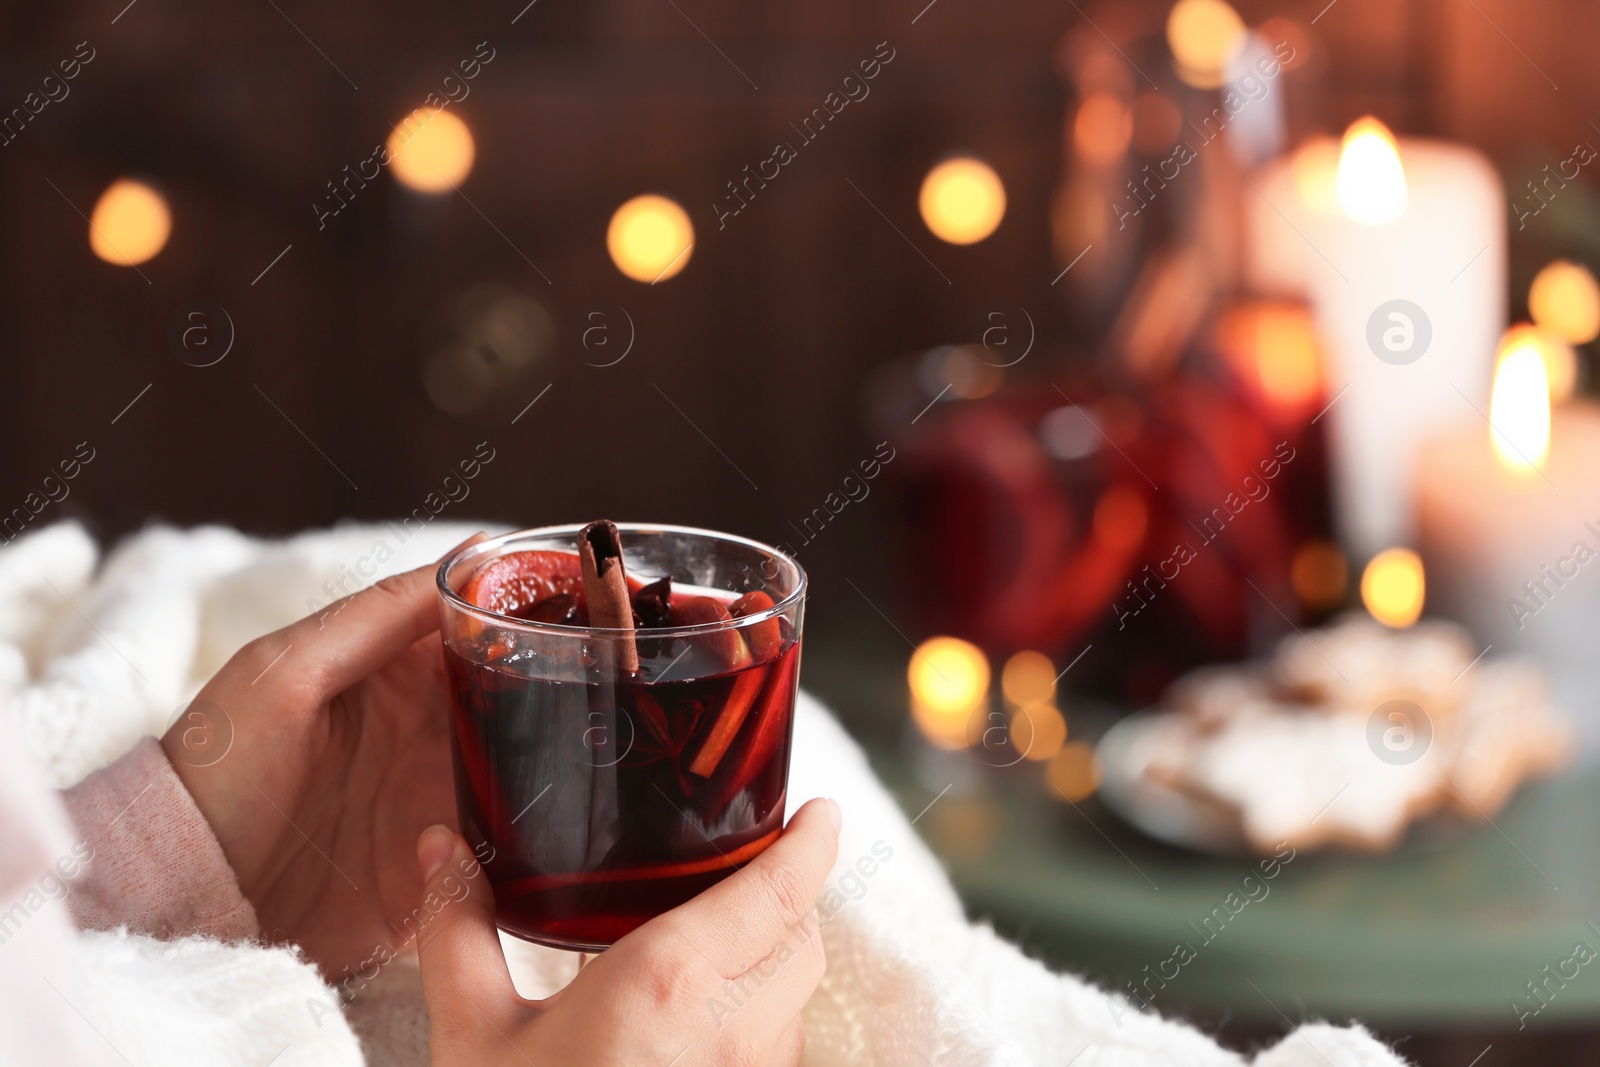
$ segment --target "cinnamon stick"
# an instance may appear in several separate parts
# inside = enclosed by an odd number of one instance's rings
[[[612,639],[618,651],[618,665],[624,673],[633,674],[640,668],[634,636],[633,611],[625,574],[620,536],[616,525],[607,519],[589,523],[579,532],[578,547],[590,626],[627,632]]]

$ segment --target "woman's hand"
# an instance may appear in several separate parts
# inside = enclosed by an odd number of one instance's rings
[[[587,1067],[690,1067],[702,1064],[795,1065],[806,1040],[799,1013],[824,974],[821,932],[809,912],[835,859],[840,815],[835,803],[823,799],[802,806],[778,841],[740,871],[685,904],[644,925],[595,958],[563,989],[544,1001],[526,1001],[515,993],[496,933],[492,892],[464,839],[443,826],[430,827],[416,844],[428,899],[442,903],[423,926],[419,938],[421,967],[430,1020],[431,1063],[436,1067],[524,1067],[528,1064],[583,1064]]]
[[[184,715],[161,740],[169,760],[213,829],[268,939],[298,942],[331,980],[371,959],[378,948],[399,949],[399,921],[413,912],[419,898],[412,852],[417,836],[428,825],[456,820],[448,737],[448,699],[443,670],[433,565],[379,582],[299,622],[249,643],[203,687],[191,707],[212,715],[210,744],[230,746],[219,760],[197,759],[191,747],[196,727]]]

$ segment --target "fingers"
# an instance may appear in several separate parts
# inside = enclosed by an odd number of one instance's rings
[[[772,1067],[799,1067],[806,1043],[804,1023],[801,1017],[796,1016],[790,1025],[780,1036],[767,1062]]]
[[[836,857],[840,819],[839,806],[831,800],[821,799],[808,802],[794,815],[780,839],[741,870],[671,913],[674,927],[704,950],[716,967],[727,977],[736,977],[787,946],[791,954],[816,952],[820,978],[820,940],[809,914]]]
[[[417,911],[421,918],[417,940],[423,987],[433,1033],[445,1037],[475,1032],[488,1021],[503,1018],[508,1008],[519,1003],[495,928],[493,896],[486,877],[463,838],[444,826],[436,825],[423,832],[418,842],[418,860],[424,874],[425,892]]]
[[[298,678],[309,679],[324,700],[349,688],[404,652],[411,644],[439,628],[439,609],[435,587],[437,562],[380,581],[345,598],[271,636],[267,641],[275,655],[290,647],[303,651],[296,665]],[[480,532],[449,551],[445,557],[485,537]]]

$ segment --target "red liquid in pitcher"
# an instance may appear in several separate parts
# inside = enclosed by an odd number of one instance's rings
[[[601,948],[731,874],[774,841],[781,827],[800,648],[784,618],[768,621],[771,647],[733,670],[717,653],[718,637],[639,642],[653,651],[636,678],[615,683],[530,677],[539,670],[511,656],[480,663],[447,646],[458,804],[462,831],[479,852],[494,891],[499,926],[521,937],[569,948]],[[674,609],[688,598],[671,595]]]

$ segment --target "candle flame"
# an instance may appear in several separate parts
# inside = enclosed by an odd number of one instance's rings
[[[1551,420],[1549,386],[1543,346],[1536,330],[1524,326],[1511,329],[1501,340],[1490,405],[1491,442],[1501,464],[1511,471],[1531,472],[1537,469],[1548,456]]]
[[[1392,221],[1404,212],[1407,202],[1406,180],[1396,141],[1386,126],[1375,118],[1368,116],[1356,121],[1346,130],[1341,147],[1337,176],[1337,196],[1340,205],[1348,216],[1364,224],[1377,225]]]
[[[1402,629],[1413,625],[1420,616],[1425,601],[1425,580],[1422,560],[1414,550],[1394,546],[1373,557],[1364,570],[1361,582],[1361,595],[1364,606],[1376,620],[1391,628]]]

